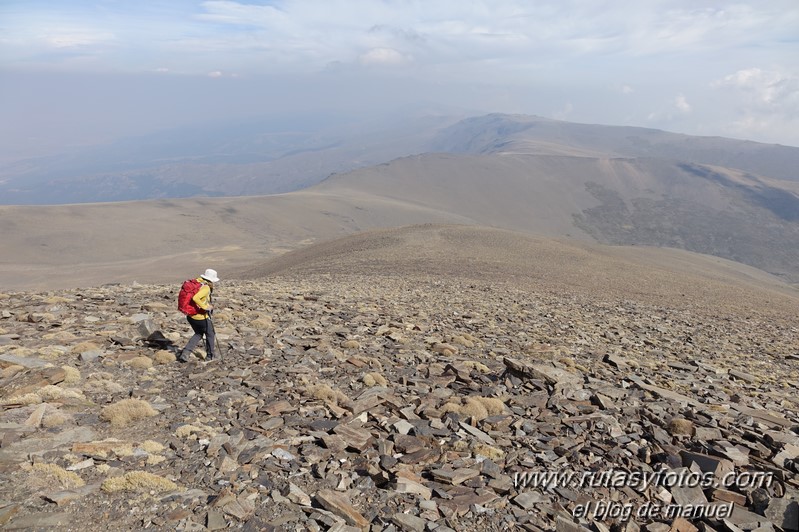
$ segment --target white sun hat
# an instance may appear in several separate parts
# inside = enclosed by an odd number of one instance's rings
[[[210,282],[215,283],[219,281],[216,270],[212,269],[207,269],[200,277]]]

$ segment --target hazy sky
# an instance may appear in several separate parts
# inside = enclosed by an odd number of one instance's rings
[[[332,111],[368,116],[423,104],[432,109],[438,104],[475,111],[524,113],[580,122],[653,127],[690,134],[727,136],[799,146],[799,0],[704,1],[700,0],[527,0],[274,0],[270,1],[116,0],[0,0],[0,160],[174,126],[273,113]]]

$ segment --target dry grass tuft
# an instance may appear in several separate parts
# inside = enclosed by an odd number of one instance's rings
[[[10,404],[29,405],[38,404],[42,403],[42,398],[35,393],[29,393],[19,396],[14,396],[7,398],[0,399],[0,405],[12,405]]]
[[[469,368],[477,371],[484,374],[490,373],[490,368],[484,364],[476,361],[463,361],[463,365]]]
[[[259,315],[258,317],[250,322],[250,326],[256,329],[261,330],[270,330],[274,328],[274,324],[271,316],[267,315]]]
[[[154,454],[149,454],[147,458],[145,463],[148,465],[156,465],[165,461],[166,457],[160,455]]]
[[[158,442],[151,440],[147,440],[140,444],[139,448],[149,453],[158,453],[164,450],[165,446]]]
[[[436,343],[432,348],[432,352],[446,357],[450,357],[455,355],[459,351],[456,347],[452,345],[444,343]]]
[[[53,481],[63,488],[67,489],[80,487],[86,485],[81,477],[75,473],[67,471],[56,464],[42,463],[35,463],[31,468],[32,473],[44,476],[46,480]]]
[[[101,346],[100,346],[93,342],[86,341],[77,344],[71,348],[71,352],[77,354],[84,353],[89,351],[102,350]]]
[[[131,359],[126,362],[127,365],[135,369],[148,369],[153,367],[153,361],[149,357],[145,356],[140,356]]]
[[[368,387],[380,386],[383,387],[387,386],[388,382],[382,375],[376,372],[374,372],[365,374],[362,378],[362,382]]]
[[[497,461],[502,460],[505,456],[505,452],[502,450],[483,443],[479,443],[474,446],[473,450],[475,455],[479,455],[489,459],[493,461]]]
[[[133,471],[121,476],[108,479],[103,482],[101,486],[101,490],[109,493],[126,492],[165,492],[177,490],[177,485],[173,482],[163,477],[143,471]]]
[[[202,424],[195,425],[191,424],[186,424],[176,428],[175,435],[180,438],[187,438],[197,433],[201,433],[211,437],[215,436],[216,432],[210,427]]]
[[[474,343],[473,339],[466,338],[466,335],[459,335],[454,337],[449,341],[453,344],[458,345],[465,347],[470,348],[474,347]]]
[[[450,399],[441,409],[442,415],[448,412],[454,412],[460,415],[472,418],[477,421],[482,420],[490,416],[500,414],[505,411],[505,404],[499,399],[476,396],[472,396],[459,401],[455,398]]]
[[[61,346],[44,346],[37,349],[37,354],[40,359],[50,361],[55,360],[67,353],[69,349]]]
[[[47,428],[51,428],[63,426],[69,419],[69,417],[59,412],[57,412],[44,416],[42,420],[42,427]]]
[[[175,432],[176,436],[181,439],[186,438],[196,432],[202,432],[202,428],[190,424],[186,424],[178,427]]]
[[[172,353],[166,350],[158,350],[154,356],[154,360],[156,364],[168,364],[176,361],[176,356]]]
[[[694,424],[689,420],[681,418],[673,418],[668,425],[668,429],[669,433],[673,435],[677,435],[692,436],[694,433]]]
[[[86,399],[81,390],[73,389],[67,389],[54,385],[46,385],[35,392],[44,402],[62,401],[66,399],[71,399],[84,400]]]
[[[360,343],[356,340],[347,340],[341,343],[341,347],[345,349],[358,349],[361,347]]]
[[[157,415],[157,411],[152,408],[148,402],[138,399],[124,399],[114,404],[104,407],[99,418],[109,421],[112,426],[119,427],[127,426],[136,421]]]
[[[57,332],[49,333],[42,335],[42,339],[44,340],[60,342],[69,342],[75,340],[77,337],[72,333],[68,331],[59,331]]]
[[[87,376],[87,380],[93,381],[112,380],[114,377],[112,373],[102,371],[99,371],[91,373]]]
[[[475,397],[474,399],[481,403],[487,411],[490,416],[499,415],[505,412],[505,405],[503,401],[498,398],[482,397]]]
[[[326,384],[313,384],[306,387],[305,393],[311,397],[337,405],[349,402],[349,398],[345,394],[338,390],[335,390]]]
[[[80,382],[81,378],[80,371],[73,367],[69,366],[61,366],[61,368],[66,374],[63,384],[74,384]]]

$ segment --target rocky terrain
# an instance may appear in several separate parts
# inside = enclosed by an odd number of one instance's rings
[[[395,272],[378,262],[375,267],[359,266],[300,274],[290,269],[267,277],[219,283],[215,321],[223,358],[204,363],[202,348],[187,365],[175,362],[175,353],[189,337],[189,326],[175,308],[177,285],[128,284],[45,292],[19,292],[0,294],[0,528],[79,530],[136,529],[213,530],[399,530],[403,531],[494,530],[758,531],[799,529],[799,329],[788,299],[748,297],[747,307],[704,306],[682,295],[646,297],[646,284],[627,294],[604,289],[598,277],[592,289],[548,285],[545,279],[481,274],[481,267],[450,264],[451,273]]]

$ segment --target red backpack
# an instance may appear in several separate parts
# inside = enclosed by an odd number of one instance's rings
[[[192,298],[199,291],[203,284],[196,279],[188,279],[182,285],[178,297],[178,310],[187,315],[194,315],[202,312],[202,309],[194,302]]]

